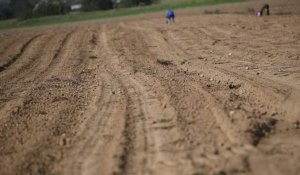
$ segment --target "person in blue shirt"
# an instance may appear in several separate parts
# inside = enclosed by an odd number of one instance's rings
[[[173,10],[172,9],[168,9],[166,13],[166,23],[168,24],[175,23],[175,15]]]

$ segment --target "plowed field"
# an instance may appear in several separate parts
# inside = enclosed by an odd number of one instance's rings
[[[178,17],[174,25],[166,25],[162,18],[147,18],[91,22],[65,26],[0,32],[0,174],[37,174],[70,175],[82,174],[93,175],[99,174],[104,175],[237,175],[277,174],[296,175],[300,173],[300,16],[295,15],[274,16],[258,18],[254,16],[222,14],[224,15],[183,15]]]

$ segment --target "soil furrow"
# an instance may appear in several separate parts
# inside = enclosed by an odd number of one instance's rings
[[[122,50],[118,49],[115,50],[117,51],[122,52],[118,54],[123,56],[122,58],[126,59],[129,58],[128,63],[128,65],[132,65],[132,63],[136,65],[133,65],[137,71],[135,72],[142,72],[149,75],[149,73],[151,73],[146,70],[152,70],[153,73],[150,74],[156,75],[160,75],[167,74],[164,76],[169,77],[174,77],[171,81],[171,82],[175,81],[180,81],[180,79],[185,79],[185,83],[187,87],[192,85],[187,84],[190,82],[195,82],[196,84],[200,83],[201,84],[212,84],[211,80],[200,78],[199,77],[199,73],[189,73],[188,71],[182,70],[178,71],[174,66],[161,67],[161,69],[174,70],[170,72],[178,72],[176,73],[162,73],[165,71],[161,70],[160,70],[159,66],[154,66],[155,64],[153,57],[154,58],[158,56],[152,55],[148,53],[142,48],[146,48],[148,44],[142,44],[141,40],[147,41],[151,40],[149,38],[147,39],[141,39],[144,37],[138,36],[136,38],[139,38],[139,45],[134,45],[129,46],[125,44],[120,46],[116,43],[112,44],[117,46],[115,47],[118,48],[123,48]],[[246,143],[252,140],[254,144],[259,137],[261,137],[259,133],[259,131],[263,133],[265,129],[263,129],[264,125],[268,128],[270,128],[266,130],[272,130],[273,127],[276,122],[277,119],[273,120],[272,117],[271,119],[266,121],[262,120],[257,123],[255,121],[253,127],[259,126],[252,137],[254,138],[247,138],[247,129],[243,131],[246,133],[242,134],[239,130],[237,130],[232,133],[232,130],[236,124],[236,122],[232,123],[231,119],[225,119],[232,115],[230,111],[231,110],[226,109],[225,111],[218,109],[222,109],[221,105],[218,105],[221,107],[213,107],[215,106],[219,106],[216,104],[223,104],[222,100],[213,102],[214,100],[212,99],[219,99],[220,96],[212,91],[208,85],[207,87],[203,86],[202,86],[205,91],[207,91],[208,92],[200,91],[199,92],[200,94],[207,94],[207,95],[205,95],[207,100],[208,101],[212,102],[209,108],[211,108],[212,112],[215,113],[216,119],[219,120],[218,122],[221,127],[225,132],[226,133],[230,132],[229,137],[230,137],[232,141],[237,139],[239,136],[240,138],[238,143],[242,143],[246,141]],[[136,31],[134,32],[127,32],[127,31],[123,29],[120,30],[124,32],[117,31],[119,32],[117,33],[123,33],[124,35],[122,36],[114,35],[116,38],[120,38],[124,37],[125,43],[138,43],[135,41],[129,41],[125,39],[129,38],[134,38],[133,34],[129,37],[125,37],[123,36],[129,34],[129,33],[137,33]],[[227,84],[227,86],[225,83],[226,88],[228,88],[227,92],[228,91],[233,87],[233,88],[238,87],[239,89],[238,85]],[[144,55],[143,61],[136,61],[138,60],[142,60],[137,58],[133,63],[132,60],[135,57],[139,57],[139,55]],[[169,82],[168,78],[163,78],[160,83],[164,84],[166,84],[162,82]],[[141,62],[145,62],[147,57],[149,57],[149,54],[152,58],[151,62],[148,60],[145,64]],[[251,115],[259,115],[260,118],[262,113],[264,116],[263,112],[257,111],[255,112],[259,112],[256,114],[252,114],[248,113]],[[251,122],[247,122],[248,127],[252,128],[252,124]],[[239,102],[243,102],[243,105],[247,105],[247,101],[244,102],[242,101]],[[162,51],[157,50],[153,53],[159,53]],[[149,35],[150,32],[147,32],[146,36],[150,36]],[[173,85],[174,87],[178,87],[178,85],[174,84]],[[182,73],[186,74],[188,74],[182,77]],[[253,131],[250,131],[250,135],[253,134]],[[209,94],[210,94],[214,95],[212,97],[208,97],[212,95],[208,95]],[[259,106],[259,104],[254,104],[252,105]],[[155,38],[155,34],[154,37],[152,34],[152,38]],[[254,90],[250,88],[249,90],[251,91]],[[175,93],[172,97],[176,96]],[[240,149],[238,147],[234,149]],[[154,43],[149,44],[153,45]],[[211,85],[209,86],[214,86],[215,85]],[[161,48],[165,48],[167,47],[163,47]],[[150,67],[149,69],[149,65],[151,65]],[[228,76],[228,74],[225,75]],[[183,125],[185,125],[184,122]],[[244,168],[247,169],[247,167]],[[141,52],[143,53],[138,53]],[[221,85],[216,85],[219,86]],[[193,90],[196,91],[198,90]],[[238,99],[233,99],[236,100]],[[262,105],[264,104],[263,102]],[[251,112],[253,111],[248,111]],[[246,114],[241,114],[244,115]],[[185,120],[181,121],[182,122]],[[266,135],[268,134],[263,134]],[[243,157],[241,160],[242,161]]]
[[[175,150],[184,150],[191,146],[192,145],[197,144],[198,141],[197,140],[201,138],[203,139],[205,135],[199,138],[199,136],[191,136],[192,132],[188,128],[187,130],[186,125],[192,126],[191,125],[187,123],[189,123],[192,121],[188,121],[186,114],[183,114],[187,112],[190,114],[192,113],[189,111],[187,111],[179,112],[179,109],[183,110],[185,108],[180,107],[182,106],[177,107],[179,105],[175,103],[176,104],[171,104],[174,105],[178,108],[174,108],[178,110],[178,123],[180,128],[181,126],[181,130],[185,133],[185,138],[176,138],[179,139],[175,142],[173,142],[177,144],[175,146],[179,147],[179,149],[177,148],[173,148]],[[181,78],[181,76],[180,78],[179,73],[175,75],[171,75],[174,73],[167,73],[166,77],[176,77],[173,79],[177,79],[178,77],[179,83]],[[151,69],[155,70],[158,75],[166,74],[165,72],[158,70],[159,65],[151,68]],[[132,55],[125,55],[133,52],[133,50],[129,50],[128,53],[122,53],[120,54],[126,57],[131,59]],[[153,65],[154,64],[149,62],[145,65],[139,65],[141,63],[137,62],[136,63],[138,66],[145,67],[151,65]],[[169,87],[168,90],[169,91],[175,87],[182,86],[182,84],[178,85],[172,83],[172,87]],[[172,98],[176,98],[177,94],[178,96],[178,91],[174,91],[170,96],[172,96]],[[165,85],[167,84],[163,82],[166,82],[170,81],[162,77],[161,84]],[[172,150],[172,147],[172,146],[168,144],[168,146],[166,145],[167,146],[163,146]],[[130,49],[138,50],[142,51],[139,47],[137,48],[132,48]],[[116,45],[116,49],[117,48],[121,47],[115,43],[111,45]],[[140,43],[139,41],[141,49],[142,48],[145,46]],[[199,110],[199,107],[194,106],[196,107],[194,108]],[[141,37],[137,37],[140,41],[141,41]],[[124,43],[128,43],[130,41],[125,41]],[[189,86],[188,84],[184,87],[188,87]],[[194,98],[196,97],[195,94],[193,94]],[[126,46],[125,47],[124,46],[124,44],[122,48],[126,48]],[[135,43],[133,42],[131,40],[130,43]],[[176,82],[176,80],[173,80],[171,81]],[[202,108],[206,106],[201,107],[200,105],[200,108]],[[113,36],[116,36],[114,33]],[[189,91],[192,92],[193,90]],[[204,121],[206,120],[201,119]],[[142,53],[145,54],[145,52]],[[145,59],[142,60],[145,61]],[[157,77],[156,77],[154,78],[159,78]],[[187,80],[186,84],[188,82]],[[202,100],[204,100],[203,97]],[[194,105],[196,104],[194,103],[193,103]],[[193,115],[198,115],[196,114],[195,114]],[[205,133],[204,131],[203,135]],[[198,139],[195,138],[198,137]]]
[[[221,76],[223,77],[227,77],[226,76],[233,80],[236,85],[233,85],[233,81],[232,83],[228,85],[222,85],[226,87],[227,88],[221,88],[222,83],[222,79],[219,79],[218,76],[223,75],[224,71],[221,72],[216,72],[216,76],[214,78],[210,78],[211,82],[200,80],[201,84],[207,84],[207,87],[205,88],[208,93],[212,93],[214,98],[215,98],[222,103],[223,103],[225,102],[223,101],[229,97],[229,101],[225,101],[226,107],[224,108],[228,108],[226,112],[230,113],[230,111],[235,112],[235,108],[246,108],[248,104],[249,105],[248,107],[256,109],[258,114],[251,114],[252,111],[247,111],[246,114],[239,113],[239,117],[244,115],[249,115],[253,117],[256,117],[252,115],[259,115],[264,112],[259,112],[262,110],[267,110],[265,109],[258,109],[263,105],[271,100],[269,99],[274,99],[275,96],[271,96],[270,92],[268,96],[264,96],[264,93],[266,93],[267,86],[265,85],[264,84],[264,88],[259,88],[257,86],[257,80],[256,82],[252,82],[244,78],[242,79],[238,74],[235,79],[235,77],[230,78],[228,71],[225,75]],[[228,90],[235,87],[240,88],[241,85],[244,91],[245,89],[246,93],[244,94],[238,94],[232,90],[230,91]],[[253,143],[257,144],[257,138],[255,134],[249,139],[253,139]],[[249,92],[252,92],[255,91],[256,96],[253,97],[249,95]],[[250,128],[251,126],[253,121],[249,120],[251,121],[247,121],[247,122]],[[227,91],[231,94],[224,96],[224,92],[225,92]],[[250,106],[248,100],[249,100],[251,99],[255,102],[250,102]],[[235,100],[235,104],[232,104],[231,100]],[[273,113],[278,113],[278,111],[274,110],[276,111],[270,112]],[[261,92],[260,93],[261,89],[264,89],[265,92]],[[261,99],[261,102],[257,101],[257,99]],[[249,82],[254,85],[252,85],[251,84],[249,88]],[[247,101],[242,101],[243,99],[247,99]],[[244,132],[248,132],[247,128]],[[238,130],[235,135],[240,132]],[[211,75],[213,70],[211,70],[210,73]],[[217,93],[222,91],[222,94]],[[179,47],[178,46],[177,50],[181,48]],[[224,116],[220,118],[225,118],[225,116]],[[247,97],[242,97],[245,95]],[[273,111],[274,109],[276,107],[273,107]],[[232,127],[228,128],[232,128],[233,126],[231,123]],[[170,36],[170,40],[172,39]],[[196,74],[196,76],[200,76],[198,75]],[[194,78],[197,79],[197,77]],[[214,83],[217,82],[219,83]],[[229,83],[228,81],[227,84]],[[257,103],[259,104],[254,104]],[[235,105],[237,106],[232,106]],[[246,139],[241,139],[244,140]]]
[[[24,52],[30,44],[32,42],[36,39],[42,35],[37,35],[33,37],[26,42],[22,47],[19,52],[20,53],[18,53],[6,63],[0,66],[0,73],[5,70],[19,59]]]
[[[167,158],[160,152],[159,147],[163,144],[160,137],[161,133],[168,134],[163,132],[157,132],[152,125],[160,120],[169,120],[171,116],[165,116],[161,111],[161,103],[156,99],[154,95],[151,95],[151,99],[147,94],[150,92],[144,89],[143,85],[138,83],[129,73],[128,67],[123,67],[122,62],[114,52],[115,48],[114,44],[106,41],[111,41],[110,37],[115,36],[113,33],[109,32],[109,38],[107,38],[106,34],[103,34],[101,40],[105,42],[104,45],[108,53],[112,59],[110,64],[111,70],[119,70],[115,72],[110,73],[114,75],[115,79],[119,79],[120,83],[125,91],[127,103],[123,135],[124,135],[124,141],[122,142],[123,148],[121,148],[119,168],[119,174],[148,174],[156,170],[152,168],[158,164],[157,161],[162,161]],[[137,162],[142,162],[141,167],[137,168],[134,166]],[[124,76],[124,74],[128,74],[130,76]],[[176,133],[175,131],[171,133]]]
[[[52,59],[48,67],[48,69],[51,69],[52,68],[54,64],[56,64],[57,61],[56,61],[59,56],[63,51],[63,49],[66,44],[68,40],[74,32],[75,31],[70,31],[72,32],[68,32],[62,40],[54,54]]]

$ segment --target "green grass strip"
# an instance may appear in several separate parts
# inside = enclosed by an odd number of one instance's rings
[[[5,30],[14,28],[35,27],[40,26],[60,24],[92,20],[108,18],[134,15],[147,13],[163,11],[169,8],[178,9],[194,7],[214,5],[227,3],[242,2],[247,0],[199,0],[197,1],[184,2],[169,4],[158,4],[149,6],[145,6],[129,8],[123,8],[105,11],[81,12],[68,14],[64,15],[35,18],[27,19],[29,20],[19,21],[15,19],[12,20],[0,21],[0,30]]]

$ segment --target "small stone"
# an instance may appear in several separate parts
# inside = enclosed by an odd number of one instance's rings
[[[212,77],[211,79],[210,77],[209,81],[213,81]]]
[[[60,144],[59,142],[60,146],[65,146],[67,143],[67,139],[65,134],[63,134],[61,135]]]
[[[235,111],[231,110],[230,112],[229,110],[229,115],[232,117],[234,115]]]
[[[204,77],[203,73],[202,75],[201,73],[200,77]]]
[[[230,56],[233,54],[231,53],[227,54]]]
[[[249,67],[248,66],[244,69],[249,70]]]

